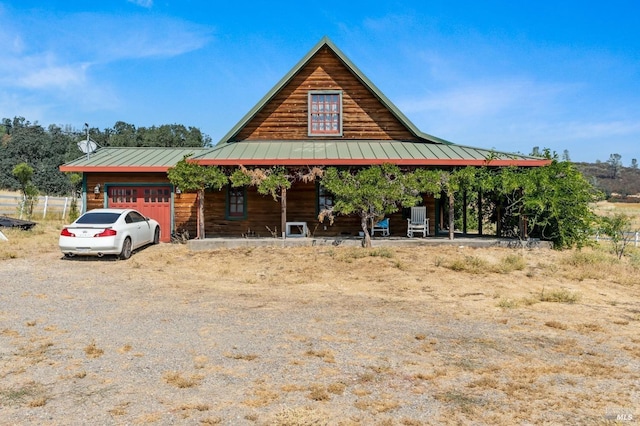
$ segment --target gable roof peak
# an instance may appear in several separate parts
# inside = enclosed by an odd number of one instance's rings
[[[285,87],[309,62],[324,46],[328,47],[354,76],[399,120],[406,129],[416,137],[426,142],[448,144],[453,144],[443,139],[421,132],[353,63],[331,40],[328,36],[324,35],[319,41],[260,101],[219,141],[217,145],[222,145],[226,143],[234,142],[233,139],[269,101]]]

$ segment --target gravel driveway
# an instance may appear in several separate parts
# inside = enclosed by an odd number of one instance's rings
[[[208,280],[191,286],[188,279],[158,280],[158,263],[144,261],[172,247],[163,245],[136,253],[130,261],[96,260],[62,260],[58,253],[0,262],[1,291],[0,296],[0,424],[222,424],[226,425],[299,424],[395,424],[412,425],[467,422],[483,424],[540,423],[598,423],[606,417],[606,410],[635,410],[628,401],[637,401],[640,352],[611,350],[621,343],[603,333],[578,333],[541,326],[549,314],[542,311],[524,315],[519,311],[474,312],[466,305],[429,296],[431,282],[423,283],[421,295],[379,297],[368,293],[352,294],[339,290],[336,284],[306,289],[260,282],[260,277],[244,286],[215,285],[231,280],[226,271],[209,267]],[[478,300],[491,297],[472,292],[463,298],[484,307]],[[553,315],[564,315],[570,307],[553,305]],[[541,364],[547,373],[530,370]]]

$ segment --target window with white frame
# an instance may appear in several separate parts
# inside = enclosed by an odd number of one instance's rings
[[[308,132],[309,136],[342,135],[342,93],[339,91],[311,91],[309,94],[309,119]]]

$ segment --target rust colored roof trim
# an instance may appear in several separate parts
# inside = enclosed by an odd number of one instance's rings
[[[166,166],[64,166],[64,165],[59,168],[61,172],[73,172],[96,173],[133,173],[156,172],[167,172],[170,167]]]

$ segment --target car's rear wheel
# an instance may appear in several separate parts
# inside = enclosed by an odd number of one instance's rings
[[[160,240],[160,228],[158,227],[156,227],[154,233],[153,244],[159,244]]]
[[[132,242],[130,237],[126,237],[123,243],[122,249],[119,255],[119,258],[123,260],[129,259],[131,255],[132,251]]]

